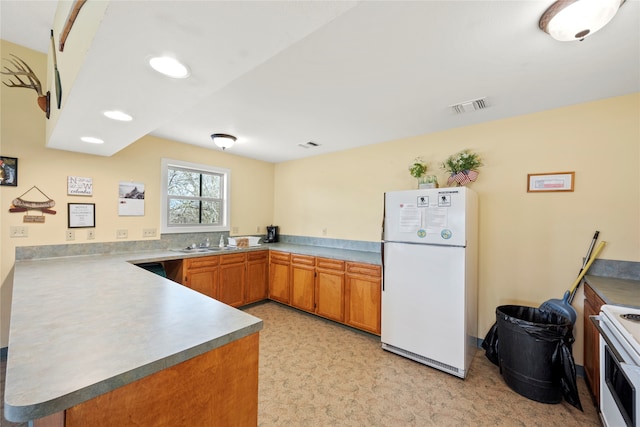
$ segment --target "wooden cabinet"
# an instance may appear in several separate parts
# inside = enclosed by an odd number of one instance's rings
[[[270,299],[380,336],[381,324],[381,266],[275,251],[260,250],[254,251],[207,256],[165,262],[167,277],[182,284],[231,306],[238,307],[262,300]],[[595,312],[599,311],[599,304]]]
[[[166,262],[167,277],[192,289],[232,306],[237,307],[268,298],[268,251],[258,251],[254,252],[226,254],[185,259],[180,262]]]
[[[180,280],[173,274],[174,280],[194,290],[213,298],[218,299],[218,290],[219,256],[205,256],[207,257],[189,258],[183,260]]]
[[[345,262],[340,260],[321,258],[317,258],[316,263],[315,302],[315,313],[321,316],[340,322],[344,322],[345,300],[344,286],[345,280]]]
[[[593,397],[594,397],[596,406],[599,406],[599,334],[597,330],[590,320],[589,316],[598,315],[604,302],[586,282],[584,285],[584,306],[583,310],[584,316],[583,320],[584,326],[584,367],[587,383]]]
[[[264,300],[268,298],[268,251],[264,250],[265,251],[247,252],[247,261],[246,282],[245,286],[246,290],[245,295],[245,304],[253,303],[254,302]]]
[[[381,267],[377,265],[352,262],[346,262],[341,260],[281,252],[270,251],[270,263],[269,298],[338,322],[369,332],[380,335],[381,325]]]
[[[345,323],[349,325],[375,334],[380,335],[381,331],[381,267],[376,265],[348,262],[346,266],[345,312]]]
[[[270,251],[269,280],[269,298],[283,303],[288,304],[290,300],[290,278],[289,271],[291,256],[291,254],[282,252]]]
[[[315,279],[315,257],[311,256],[292,254],[291,259],[290,278],[291,276],[291,288],[290,305],[297,308],[314,313],[315,305],[314,289]]]
[[[28,424],[38,427],[65,427],[145,425],[184,426],[198,425],[207,426],[256,426],[258,420],[259,334],[255,333],[225,345],[119,387],[57,413],[35,420]]]
[[[220,256],[219,278],[218,300],[226,304],[236,307],[243,306],[245,296],[246,260],[246,253],[236,253],[234,254],[226,254]]]

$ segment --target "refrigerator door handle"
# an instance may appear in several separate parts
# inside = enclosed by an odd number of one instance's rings
[[[382,291],[383,293],[385,289],[384,272],[384,268],[385,264],[384,259],[384,242],[381,242],[381,262],[382,282]]]

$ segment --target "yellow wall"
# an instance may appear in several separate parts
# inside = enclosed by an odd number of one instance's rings
[[[465,148],[478,152],[484,161],[478,181],[469,186],[479,193],[480,209],[479,314],[478,336],[483,337],[495,320],[495,308],[500,305],[513,304],[536,306],[550,298],[560,298],[575,280],[595,230],[600,230],[600,239],[609,242],[599,257],[605,259],[640,261],[640,93],[599,101],[340,152],[276,165],[274,219],[284,234],[322,237],[324,228],[330,238],[380,241],[384,191],[417,188],[417,184],[407,171],[416,155],[430,162],[432,172],[438,174],[440,185],[446,184],[446,176],[438,166],[446,157]],[[527,173],[575,171],[575,191],[568,193],[526,193]],[[577,363],[582,363],[582,321],[580,318],[574,331],[578,339],[574,348]],[[582,291],[573,302],[582,316]]]
[[[2,338],[1,346],[7,346],[7,330],[15,247],[65,243],[66,202],[88,201],[97,205],[96,241],[115,241],[115,229],[129,228],[129,240],[140,240],[142,228],[159,228],[159,203],[160,157],[165,157],[226,167],[232,170],[232,226],[239,226],[239,234],[254,233],[256,225],[278,224],[282,234],[322,237],[325,228],[327,237],[355,240],[380,241],[384,192],[417,187],[406,169],[416,156],[425,157],[443,185],[446,178],[437,165],[448,156],[466,147],[478,152],[485,160],[478,181],[470,186],[480,195],[480,262],[479,337],[483,336],[494,321],[495,307],[504,304],[538,305],[548,298],[559,298],[575,279],[594,230],[601,230],[600,239],[609,242],[599,258],[640,261],[640,93],[538,113],[274,165],[147,136],[110,158],[45,149],[45,116],[35,105],[35,92],[2,87],[0,155],[19,158],[19,187],[0,187]],[[9,225],[22,225],[22,214],[8,213],[10,201],[28,189],[35,184],[57,202],[58,215],[48,215],[45,224],[29,224],[29,238],[8,239]],[[576,181],[574,193],[526,193],[526,173],[576,171]],[[143,181],[147,187],[144,217],[117,217],[117,185],[120,180]],[[39,75],[47,73],[45,55],[2,41],[2,57],[13,51],[27,61]],[[88,198],[66,196],[66,177],[70,175],[93,177],[95,196]],[[582,322],[580,318],[574,332],[578,338],[574,348],[577,363],[582,364]],[[79,230],[75,243],[86,243],[86,236]],[[573,304],[582,313],[581,291]]]
[[[207,149],[147,136],[111,157],[94,156],[45,148],[45,114],[36,106],[36,93],[31,90],[11,88],[1,85],[1,110],[0,155],[18,158],[18,187],[0,187],[1,272],[0,279],[2,284],[0,321],[2,333],[1,347],[7,347],[13,266],[16,246],[66,244],[67,216],[67,203],[96,203],[95,241],[87,241],[86,229],[75,229],[76,240],[70,243],[107,242],[116,241],[116,229],[128,229],[128,240],[154,240],[142,238],[142,228],[156,228],[160,232],[160,186],[162,157],[223,167],[231,170],[231,228],[238,228],[238,234],[255,234],[257,226],[264,227],[272,222],[274,164],[236,156],[213,149]],[[55,200],[57,215],[46,215],[45,224],[23,224],[23,213],[8,213],[12,199],[20,196],[34,185]],[[118,217],[118,185],[119,181],[132,181],[145,183],[145,215],[140,217]],[[47,56],[2,40],[2,58],[14,53],[26,61],[39,76],[45,75]],[[93,197],[67,196],[67,175],[93,178]],[[10,226],[28,226],[28,238],[9,238]],[[28,200],[39,200],[37,189],[24,196]]]

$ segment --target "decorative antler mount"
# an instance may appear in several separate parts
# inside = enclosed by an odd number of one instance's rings
[[[11,66],[3,66],[4,71],[0,71],[0,74],[12,76],[9,79],[9,83],[3,82],[4,85],[8,87],[15,87],[31,89],[35,90],[38,95],[37,102],[39,107],[46,113],[46,117],[49,118],[50,110],[50,92],[48,91],[45,96],[42,91],[42,86],[39,80],[31,68],[24,61],[14,54],[10,54],[14,59],[4,58],[2,59],[8,62]],[[13,81],[14,77],[17,81]]]

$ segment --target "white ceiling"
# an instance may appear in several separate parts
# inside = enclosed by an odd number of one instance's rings
[[[82,67],[63,104],[57,125],[46,145],[50,147],[109,156],[147,134],[218,150],[208,137],[212,133],[232,133],[239,140],[228,152],[274,163],[555,108],[640,91],[640,0],[627,0],[609,26],[580,42],[558,42],[537,28],[538,19],[553,0],[519,1],[502,0],[476,1],[245,2],[195,1],[111,1]],[[46,53],[57,1],[0,1],[1,38]],[[188,64],[193,74],[186,80],[170,80],[151,71],[144,61],[148,55],[164,52],[172,53]],[[487,109],[456,115],[449,105],[486,96]],[[105,119],[101,111],[121,107],[136,119],[126,125]],[[78,137],[89,133],[106,141],[103,145],[85,144]],[[297,145],[312,141],[321,145],[317,148],[302,148]]]

